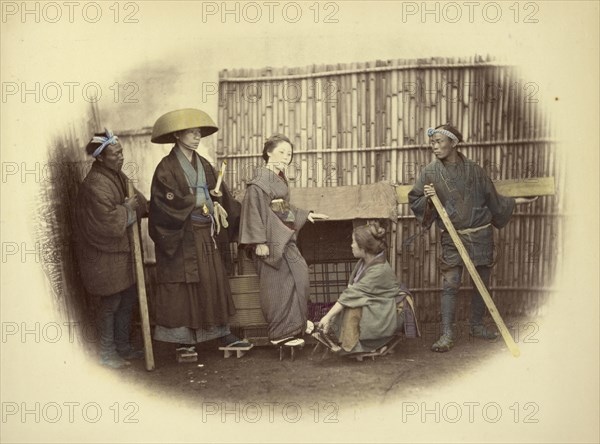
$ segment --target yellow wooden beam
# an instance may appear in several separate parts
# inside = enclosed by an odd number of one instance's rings
[[[151,371],[155,369],[154,354],[152,344],[150,327],[149,314],[146,291],[145,278],[143,265],[141,241],[139,235],[137,218],[129,228],[129,233],[133,246],[133,254],[134,264],[137,281],[137,287],[140,311],[140,316],[142,327],[142,334],[144,346],[144,351],[146,370]],[[127,185],[127,194],[130,198],[135,195],[135,191],[132,180],[128,180]]]
[[[553,176],[545,177],[524,179],[502,180],[495,181],[494,184],[498,193],[504,196],[515,197],[526,197],[550,195],[555,195],[555,181]],[[401,204],[408,204],[408,194],[414,185],[396,185],[397,202]]]
[[[517,345],[513,339],[498,311],[488,291],[480,277],[463,244],[458,234],[455,229],[437,195],[433,195],[431,199],[446,228],[450,235],[471,277],[487,307],[501,334],[508,348],[515,357],[520,356],[520,351]]]

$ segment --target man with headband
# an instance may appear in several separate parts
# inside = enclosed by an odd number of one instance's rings
[[[463,141],[461,133],[451,125],[447,124],[427,130],[435,159],[425,167],[409,194],[409,201],[416,218],[424,227],[429,228],[435,220],[441,231],[442,256],[440,264],[443,280],[441,303],[442,323],[442,336],[432,345],[432,352],[447,352],[453,347],[456,334],[454,322],[456,299],[462,279],[463,263],[459,253],[436,210],[430,197],[437,194],[460,237],[484,284],[489,285],[490,271],[493,261],[493,227],[502,228],[508,223],[512,214],[515,204],[531,202],[535,199],[505,197],[498,194],[492,182],[484,170],[457,150],[457,145]],[[486,308],[481,296],[476,289],[471,300],[470,335],[478,338],[495,339],[498,334],[485,328],[482,321]]]
[[[86,146],[86,153],[95,159],[89,172],[80,187],[75,208],[75,221],[76,247],[80,273],[85,288],[93,297],[97,310],[97,323],[100,340],[100,363],[113,368],[122,368],[129,364],[129,359],[138,359],[144,356],[142,350],[135,350],[130,342],[131,316],[137,299],[136,282],[131,249],[128,234],[128,227],[147,214],[147,200],[137,189],[134,196],[127,197],[127,177],[121,170],[123,163],[123,149],[117,137],[108,129],[103,133],[97,133]]]

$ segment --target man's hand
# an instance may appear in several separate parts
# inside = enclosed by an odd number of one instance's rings
[[[135,194],[131,197],[129,197],[125,199],[124,205],[128,207],[133,211],[135,211],[139,206],[139,202],[137,194]]]
[[[329,216],[324,214],[316,213],[309,213],[308,218],[308,220],[312,223],[314,223],[315,220],[324,219],[329,219]]]
[[[528,204],[533,202],[538,199],[539,196],[536,196],[532,198],[518,197],[515,198],[515,204],[519,205],[520,204]]]
[[[424,185],[424,193],[427,197],[431,197],[436,195],[436,192],[434,187],[433,184],[428,184],[430,185]]]

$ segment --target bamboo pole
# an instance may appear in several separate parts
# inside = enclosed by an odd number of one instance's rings
[[[469,69],[465,69],[464,74],[464,83],[462,86],[462,111],[463,133],[463,137],[465,141],[471,141],[471,132],[470,109],[470,102],[469,98],[471,94],[472,85],[471,84],[471,72]]]
[[[308,95],[313,93],[308,91],[308,83],[306,79],[304,79],[300,82],[301,94],[301,98],[298,104],[300,109],[299,116],[299,124],[297,128],[300,133],[300,140],[301,146],[304,146],[306,150],[310,150],[314,148],[312,144],[312,135],[309,130],[313,120],[313,115],[309,105],[313,96]]]
[[[245,153],[249,153],[249,145],[247,142],[247,138],[250,125],[249,121],[251,116],[248,107],[248,102],[245,96],[245,90],[242,88],[247,88],[248,85],[239,85],[236,91],[236,100],[238,103],[238,118],[241,123],[240,130],[238,134],[239,139],[238,140],[237,146],[243,149]],[[246,69],[241,69],[241,75],[245,77]]]
[[[472,85],[470,86],[469,101],[469,116],[470,136],[469,141],[474,142],[478,140],[478,136],[477,132],[479,127],[476,117],[478,114],[478,95],[480,90],[479,81],[480,83],[479,74],[478,76],[479,71],[475,70],[471,70],[470,77]]]
[[[480,293],[506,344],[513,356],[517,357],[520,355],[520,351],[509,332],[484,284],[481,279],[461,240],[438,197],[435,194],[431,199],[446,228],[459,252],[464,263],[472,279]]]
[[[406,73],[402,71],[399,71],[398,80],[398,89],[400,92],[398,95],[398,123],[397,121],[398,129],[398,142],[397,146],[401,146],[405,144],[405,138],[407,123],[405,117],[405,108],[407,107],[406,100],[406,93],[404,85],[406,81]]]
[[[358,137],[359,134],[358,129],[359,121],[358,123],[359,110],[358,112],[359,96],[359,83],[357,75],[353,74],[351,78],[351,107],[350,111],[351,119],[351,129],[352,133],[351,142],[350,141],[352,148],[356,147],[361,146]]]
[[[316,186],[326,186],[329,179],[327,171],[328,171],[325,158],[323,156],[323,99],[321,89],[321,82],[317,82],[313,83],[315,100],[314,101],[315,122],[313,125],[313,135],[317,152],[316,159],[317,169],[318,167]]]
[[[316,77],[332,77],[357,73],[372,73],[399,70],[412,70],[424,67],[422,61],[408,60],[401,60],[402,64],[399,66],[387,65],[378,67],[373,65],[355,69],[341,69],[339,63],[337,69],[334,69],[332,65],[328,65],[325,72],[307,73],[296,73],[282,72],[273,76],[270,80],[287,80],[304,79]],[[475,68],[479,69],[487,67],[513,67],[514,65],[503,63],[480,61],[475,61],[472,63],[464,63],[448,62],[445,58],[440,58],[440,68],[447,69],[454,69]],[[243,77],[235,76],[230,79],[231,82],[241,83],[257,81],[265,81],[264,77]]]
[[[435,69],[433,73],[433,77],[435,93],[434,98],[434,105],[430,122],[430,127],[434,127],[447,122],[442,120],[442,116],[443,110],[447,103],[447,99],[446,94],[444,90],[444,86],[442,82],[443,70],[438,67],[438,59],[435,59]]]
[[[329,124],[330,130],[329,132],[331,143],[330,145],[332,150],[337,150],[339,146],[343,146],[343,143],[340,142],[338,136],[338,124],[337,126],[338,118],[338,104],[340,100],[339,80],[338,78],[338,82],[334,84],[335,92],[334,100],[331,101],[331,107],[329,108],[330,126]],[[341,169],[341,173],[343,174],[343,169]],[[338,157],[338,163],[340,160]]]
[[[369,129],[368,125],[369,117],[369,109],[368,104],[369,100],[369,86],[367,74],[361,73],[359,76],[358,83],[359,93],[357,99],[357,110],[359,114],[357,124],[358,137],[359,141],[356,147],[361,147],[359,161],[360,163],[359,168],[362,175],[364,160],[364,149],[369,146],[368,142]],[[357,66],[363,67],[368,65],[362,63]],[[364,179],[360,178],[360,182],[364,183]]]
[[[251,104],[252,108],[252,126],[249,130],[250,134],[250,149],[254,152],[258,151],[258,139],[260,124],[260,117],[262,108],[262,86],[260,82],[256,82]]]
[[[222,104],[223,97],[222,86],[227,84],[224,81],[227,71],[225,70],[219,73],[218,103],[218,118],[217,125],[221,124],[226,121],[226,108]],[[217,134],[217,142],[219,147],[223,147],[226,143],[224,139],[224,132],[220,130]]]
[[[348,165],[351,170],[351,182],[353,185],[360,182],[358,177],[360,169],[359,164],[359,160],[361,153],[356,150],[358,133],[356,113],[356,108],[358,101],[357,80],[355,75],[342,76],[338,79],[341,85],[342,103],[342,107],[339,111],[343,114],[341,133],[344,135],[342,139],[346,146],[352,146],[353,152],[347,156],[349,163]],[[350,66],[357,66],[354,63]]]
[[[152,371],[155,367],[150,328],[146,291],[142,254],[142,248],[139,236],[137,218],[130,227],[130,234],[133,246],[134,261],[139,302],[142,331],[145,353],[145,362],[147,371]],[[128,180],[127,185],[128,193],[128,197],[133,197],[135,193],[132,181]]]
[[[394,146],[399,144],[398,139],[398,127],[397,123],[398,119],[398,103],[397,99],[399,91],[397,87],[398,81],[398,71],[392,71],[391,73],[389,93],[390,95],[390,116],[389,123],[391,132],[390,135],[390,146]],[[391,167],[390,175],[389,179],[396,182],[400,179],[398,169],[397,160],[397,151],[393,150],[390,157]]]
[[[292,113],[290,116],[290,132],[293,136],[292,140],[296,146],[301,147],[303,151],[307,151],[306,140],[303,136],[304,133],[303,128],[303,114],[305,114],[305,107],[302,101],[302,94],[306,94],[302,90],[302,80],[296,80],[294,83],[294,100],[290,102],[290,112]],[[296,99],[300,90],[300,100]],[[292,72],[297,72],[297,69],[293,69]],[[294,129],[292,131],[292,125]],[[304,175],[303,179],[305,179]]]
[[[450,119],[456,127],[462,132],[461,122],[459,110],[459,91],[457,87],[458,77],[461,72],[457,70],[449,70],[448,74],[450,82],[451,100],[450,102],[451,106],[451,114]]]
[[[294,103],[292,100],[296,92],[295,87],[295,79],[284,80],[283,84],[282,95],[280,99],[282,108],[281,120],[283,125],[282,133],[288,136],[292,142],[296,142],[295,137]],[[284,68],[283,73],[291,74],[292,70],[288,68]]]

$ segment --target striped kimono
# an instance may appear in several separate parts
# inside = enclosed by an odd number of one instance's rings
[[[309,287],[308,266],[297,248],[296,241],[298,232],[307,220],[309,212],[289,205],[289,191],[286,179],[263,167],[256,169],[255,177],[249,182],[242,205],[239,242],[248,245],[267,244],[269,248],[269,256],[255,259],[260,284],[260,298],[263,314],[269,324],[268,329],[269,339],[275,340],[301,333],[306,327]]]

